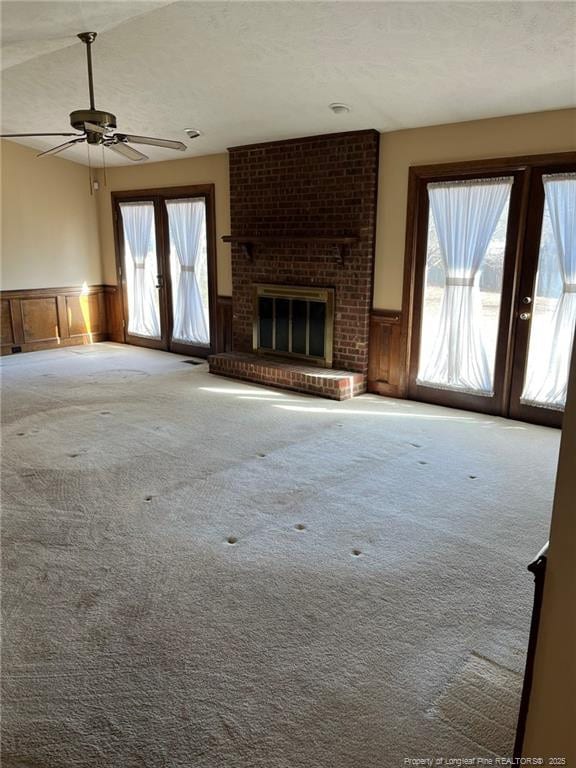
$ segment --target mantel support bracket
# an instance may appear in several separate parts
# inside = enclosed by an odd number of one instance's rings
[[[344,253],[347,246],[343,244],[334,244],[334,252],[336,263],[340,266],[344,265]]]

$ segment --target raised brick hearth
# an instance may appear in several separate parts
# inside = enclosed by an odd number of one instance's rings
[[[255,287],[259,284],[334,289],[333,362],[334,371],[308,369],[306,361],[270,362],[259,356],[249,359],[212,358],[211,371],[256,381],[340,398],[340,382],[347,382],[354,373],[347,397],[365,389],[368,366],[368,344],[374,259],[379,137],[378,132],[369,130],[313,137],[230,149],[230,185],[233,301],[232,332],[234,353],[253,354]]]
[[[223,353],[209,357],[210,372],[233,378],[317,395],[336,400],[348,399],[365,391],[365,382],[363,374],[289,363],[246,353]]]

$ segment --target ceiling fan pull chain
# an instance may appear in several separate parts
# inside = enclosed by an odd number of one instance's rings
[[[107,187],[107,181],[106,160],[106,156],[104,150],[104,145],[105,144],[101,143],[102,151],[103,183],[104,187]]]
[[[92,172],[91,155],[90,144],[87,144],[88,154],[88,163],[89,177],[90,195],[93,196],[94,194],[93,185]]]

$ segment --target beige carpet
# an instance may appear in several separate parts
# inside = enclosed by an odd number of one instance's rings
[[[441,408],[368,396],[341,403],[266,389],[211,376],[204,366],[190,366],[180,356],[104,343],[97,346],[15,356],[3,360],[3,768],[177,768],[391,768],[404,765],[404,758],[486,756],[511,752],[533,589],[526,565],[547,537],[559,436],[558,431]]]

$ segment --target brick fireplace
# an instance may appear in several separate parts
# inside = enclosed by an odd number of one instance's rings
[[[379,133],[368,130],[261,144],[230,149],[231,235],[226,238],[232,243],[233,319],[233,352],[210,358],[210,369],[215,373],[317,393],[340,400],[365,390],[368,365],[368,341],[374,259]],[[333,321],[331,331],[331,369],[318,370],[317,361],[300,354],[298,360],[287,359],[292,349],[292,329],[289,342],[282,337],[282,348],[267,349],[255,344],[258,286],[281,290],[316,289],[333,297]],[[305,313],[296,296],[289,304],[262,304],[266,312],[286,313],[291,324],[294,312]]]

